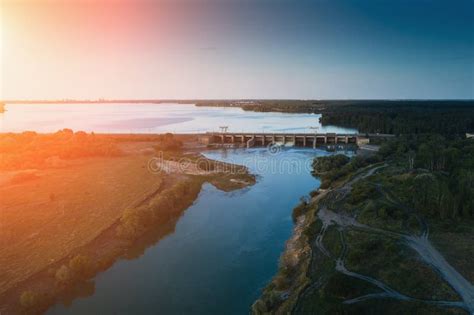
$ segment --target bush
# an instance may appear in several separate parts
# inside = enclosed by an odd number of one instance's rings
[[[117,229],[117,236],[129,239],[134,239],[138,237],[144,233],[148,225],[152,223],[154,219],[152,211],[145,206],[139,207],[126,209],[123,213],[120,219],[120,224]]]
[[[314,190],[310,192],[310,196],[314,198],[315,197],[319,195],[319,190],[317,189],[315,190]]]
[[[301,198],[300,199],[300,204],[293,209],[292,214],[292,218],[294,223],[296,223],[298,217],[305,213],[307,211],[308,203],[309,205],[307,198],[303,197]]]
[[[368,183],[364,182],[360,183],[357,183],[353,188],[350,197],[350,203],[354,205],[356,205],[368,199],[373,196],[376,192],[374,186]]]
[[[93,272],[92,264],[88,256],[82,255],[77,255],[69,261],[69,268],[75,278],[79,279],[84,280],[92,276]]]
[[[30,290],[23,292],[20,297],[20,304],[22,308],[26,311],[31,311],[35,310],[38,305],[38,299],[39,301],[38,294]]]
[[[183,145],[183,144],[180,140],[176,139],[174,135],[170,133],[165,133],[167,134],[159,135],[158,138],[158,144],[155,148],[156,150],[171,151],[177,151],[181,149]]]
[[[313,162],[313,165],[314,173],[318,174],[320,173],[324,173],[336,170],[347,164],[350,160],[350,158],[346,156],[341,154],[336,154],[338,155],[320,157],[316,158]]]
[[[280,274],[276,276],[275,277],[273,280],[273,284],[274,284],[276,289],[281,291],[287,289],[291,284],[291,279],[290,279],[283,275]]]
[[[186,206],[190,205],[194,200],[199,192],[201,187],[201,182],[198,180],[191,180],[183,182],[179,182],[170,188],[163,191],[155,198],[151,200],[148,204],[135,208],[126,209],[123,213],[120,219],[120,223],[116,230],[116,236],[130,240],[134,240],[143,235],[149,227],[161,220],[168,220],[172,217],[175,217]]]
[[[56,280],[59,285],[66,285],[73,281],[73,274],[69,268],[65,265],[63,265],[56,271],[55,278]]]

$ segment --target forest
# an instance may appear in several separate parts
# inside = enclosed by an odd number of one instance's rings
[[[361,133],[407,134],[412,133],[439,133],[445,135],[462,134],[474,132],[474,101],[470,100],[239,100],[231,101],[208,100],[195,102],[197,106],[239,107],[246,111],[267,112],[308,113],[322,114],[320,121],[322,125],[334,125],[357,129]]]
[[[313,163],[314,174],[323,179],[321,188],[328,188],[332,183],[345,178],[360,169],[372,163],[384,163],[398,167],[405,172],[404,176],[391,176],[390,182],[386,183],[399,193],[405,202],[421,213],[428,217],[444,219],[470,218],[474,218],[474,141],[470,139],[450,139],[438,134],[422,134],[401,136],[382,143],[378,154],[369,158],[357,157],[350,159],[342,155],[338,155],[316,158]],[[359,192],[367,195],[360,198],[370,198],[371,193]],[[359,193],[356,189],[352,195]]]
[[[401,136],[385,143],[380,148],[379,155],[381,159],[398,161],[414,175],[399,183],[400,189],[406,191],[407,202],[411,203],[413,207],[428,216],[433,216],[443,218],[474,217],[474,141],[470,139],[450,139],[437,134],[424,134],[422,135],[411,135]]]
[[[447,136],[460,135],[474,131],[474,102],[470,101],[375,101],[363,103],[351,103],[346,105],[332,106],[323,111],[323,114],[320,120],[323,125],[335,125],[355,128],[362,133],[380,133],[401,135],[406,134],[437,133]]]

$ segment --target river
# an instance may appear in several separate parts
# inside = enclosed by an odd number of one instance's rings
[[[299,199],[318,187],[320,182],[309,173],[313,157],[330,154],[320,150],[287,148],[275,153],[264,149],[244,149],[209,151],[205,153],[206,157],[222,161],[246,165],[252,173],[258,175],[257,183],[253,186],[234,192],[223,192],[208,184],[204,185],[196,201],[184,213],[170,233],[148,248],[139,258],[119,260],[109,269],[94,278],[95,288],[86,297],[76,298],[68,305],[58,304],[49,310],[49,314],[247,314],[251,305],[259,296],[263,288],[277,271],[279,257],[292,233],[293,223],[291,217],[292,209],[299,203]],[[319,126],[321,132],[355,133],[355,130],[331,126],[321,127],[318,114],[253,113],[234,108],[196,107],[192,105],[162,104],[109,104],[101,106],[97,104],[51,105],[15,105],[6,106],[7,111],[0,118],[0,132],[18,132],[28,130],[40,132],[52,132],[66,127],[78,130],[112,133],[199,132],[215,130],[224,123],[229,126],[229,131],[310,132],[309,126]]]
[[[247,314],[251,305],[258,297],[262,289],[277,271],[279,257],[291,235],[293,225],[291,217],[292,208],[298,204],[299,198],[319,186],[319,181],[309,174],[309,164],[314,156],[327,155],[325,151],[305,149],[287,149],[275,155],[264,149],[212,151],[205,154],[213,159],[247,165],[251,171],[260,175],[255,186],[232,192],[223,192],[208,184],[204,186],[198,198],[179,220],[173,233],[162,239],[155,245],[146,250],[142,256],[134,260],[121,260],[105,272],[98,275],[95,280],[95,292],[91,297],[75,299],[71,306],[56,305],[48,314],[149,314],[153,313],[174,314]],[[258,160],[265,163],[253,163]]]

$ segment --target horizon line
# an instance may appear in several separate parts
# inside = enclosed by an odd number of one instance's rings
[[[184,99],[176,98],[145,98],[143,99],[139,98],[135,99],[121,98],[115,99],[111,98],[85,99],[63,98],[61,99],[6,99],[4,100],[0,99],[0,103],[7,104],[30,103],[34,104],[45,103],[120,103],[130,102],[139,103],[153,103],[176,102],[192,102],[199,101],[197,102],[208,101],[224,101],[228,102],[233,101],[237,102],[260,101],[313,101],[328,102],[335,101],[333,102],[342,101],[367,101],[371,102],[376,101],[433,101],[437,102],[444,101],[474,101],[474,98],[398,98],[389,98],[385,99],[381,98],[351,98],[329,99],[321,99],[311,98],[307,99],[303,98],[300,99],[296,98],[182,98]]]

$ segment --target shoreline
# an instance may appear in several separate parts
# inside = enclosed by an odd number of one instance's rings
[[[93,282],[95,277],[99,274],[106,271],[119,260],[124,259],[129,260],[141,256],[147,248],[155,245],[164,237],[172,232],[180,218],[184,213],[197,199],[202,186],[206,182],[211,183],[208,179],[204,178],[198,180],[191,198],[186,199],[183,205],[179,207],[174,216],[161,219],[157,226],[150,226],[140,237],[132,241],[116,238],[117,229],[120,225],[120,219],[115,220],[110,226],[100,232],[98,236],[88,243],[78,248],[74,248],[67,256],[49,265],[6,291],[0,296],[2,301],[8,301],[16,303],[6,303],[8,307],[2,307],[2,311],[8,314],[19,313],[23,312],[18,302],[22,293],[26,291],[41,292],[46,301],[39,312],[34,311],[30,313],[44,313],[58,303],[65,303],[74,299],[74,295],[83,296],[80,288],[85,284]],[[58,292],[56,283],[51,274],[51,270],[58,270],[62,265],[67,265],[70,260],[79,255],[86,255],[95,266],[91,276],[73,283],[68,287]],[[175,180],[174,185],[169,189],[164,189],[163,184],[156,196],[172,194],[175,186],[183,183],[193,185],[193,180]],[[239,186],[243,185],[248,186],[254,183],[242,180],[235,184]],[[217,189],[232,190],[227,187],[221,187]],[[182,202],[182,198],[178,198],[176,202]],[[75,291],[79,288],[79,293]]]
[[[326,189],[318,188],[314,191],[317,195],[312,198],[306,207],[311,207],[303,213],[299,213],[294,224],[291,237],[286,243],[284,251],[281,254],[279,262],[279,268],[277,272],[268,283],[263,290],[259,298],[255,301],[251,307],[251,314],[266,314],[277,309],[279,314],[291,313],[298,298],[311,283],[310,279],[306,277],[306,271],[310,264],[314,254],[307,231],[311,230],[311,226],[317,224],[319,207],[321,200],[333,189]],[[294,212],[298,206],[293,209]],[[276,309],[274,305],[278,305]]]
[[[84,281],[80,281],[68,288],[63,292],[55,292],[55,284],[54,280],[51,276],[50,269],[58,269],[63,265],[67,264],[71,257],[87,254],[91,260],[95,260],[97,267],[93,275],[85,281],[92,281],[98,274],[107,270],[117,261],[124,258],[126,254],[140,244],[141,239],[131,242],[124,240],[117,239],[115,236],[116,230],[120,223],[120,219],[118,219],[104,230],[100,232],[98,236],[88,243],[78,248],[73,249],[67,256],[47,266],[40,271],[27,278],[1,295],[3,301],[19,301],[18,297],[26,290],[51,291],[50,301],[48,301],[38,313],[44,313],[54,305],[66,298],[70,298],[70,291],[74,291],[74,287],[79,287]],[[2,310],[8,314],[12,311],[19,314],[19,304],[10,308],[8,307]],[[151,229],[144,234],[159,232],[161,226],[157,226],[155,230]],[[182,207],[180,215],[189,207],[189,205]],[[169,220],[165,224],[170,224],[174,220]],[[153,245],[153,244],[145,244],[146,247]],[[196,200],[191,199],[190,204]],[[174,222],[177,223],[178,216]],[[95,252],[95,256],[90,255]]]
[[[143,254],[147,247],[152,246],[165,236],[171,233],[182,215],[196,200],[203,184],[207,182],[222,190],[228,191],[249,186],[255,184],[255,177],[247,171],[231,176],[218,176],[226,172],[225,167],[231,166],[226,163],[224,169],[206,174],[195,175],[183,173],[176,171],[166,176],[159,188],[139,200],[135,200],[133,209],[155,209],[154,221],[132,235],[128,234],[119,237],[119,228],[127,223],[124,219],[124,213],[102,230],[92,239],[82,246],[71,248],[67,255],[46,265],[23,280],[6,289],[0,296],[1,303],[0,312],[8,314],[18,314],[23,313],[40,314],[45,312],[57,303],[68,304],[76,297],[92,295],[94,291],[94,279],[98,274],[107,270],[117,261],[121,259],[132,259]],[[57,276],[60,269],[65,267],[70,268],[72,261],[78,257],[87,257],[88,269],[86,275],[74,276],[58,286]],[[214,165],[216,161],[208,159],[201,154],[199,148],[193,147],[191,157],[208,160],[210,165]],[[26,310],[19,302],[23,302],[25,294],[33,301],[31,306]],[[173,205],[173,210],[166,208],[166,203]],[[137,210],[136,214],[140,216],[141,210]],[[159,209],[168,209],[160,213]],[[136,140],[137,136],[131,136]],[[88,160],[80,162],[88,163]]]
[[[455,267],[459,259],[439,250],[437,242],[430,239],[427,224],[422,217],[417,221],[421,226],[421,230],[403,230],[406,226],[391,225],[386,222],[381,225],[377,225],[355,209],[348,208],[347,202],[356,196],[367,183],[379,180],[396,169],[396,164],[376,162],[358,168],[344,177],[324,183],[330,187],[326,190],[318,189],[317,195],[306,206],[305,212],[296,206],[294,213],[299,214],[296,218],[292,236],[288,241],[280,258],[280,265],[278,271],[252,306],[251,314],[280,314],[312,312],[318,310],[331,313],[337,310],[343,312],[350,311],[363,312],[374,307],[380,310],[392,304],[394,314],[421,307],[429,313],[442,314],[448,310],[456,314],[463,311],[473,312],[474,287],[465,273]],[[379,185],[380,198],[390,201],[403,209],[410,209]],[[441,233],[439,224],[432,222],[431,233]],[[366,300],[374,300],[371,304],[367,304]],[[397,273],[394,279],[392,273]],[[370,252],[373,248],[377,252]],[[403,264],[399,262],[403,258]]]

